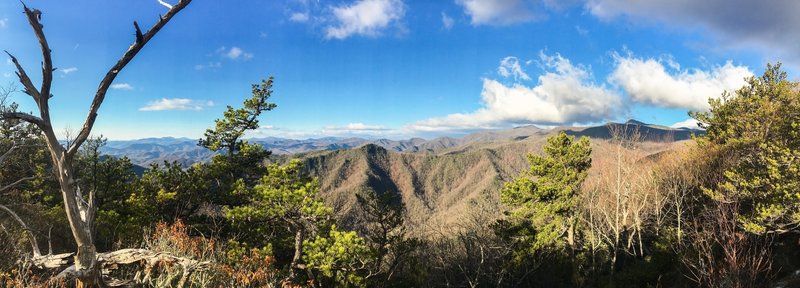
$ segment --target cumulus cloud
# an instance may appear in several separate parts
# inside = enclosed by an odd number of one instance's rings
[[[684,128],[697,129],[701,129],[698,124],[698,120],[691,118],[684,120],[671,125],[670,127],[673,128]]]
[[[681,70],[679,65],[670,60],[642,59],[629,56],[625,57],[616,55],[616,66],[609,76],[609,82],[618,85],[630,96],[631,100],[641,103],[664,107],[683,108],[699,111],[708,110],[708,99],[720,97],[723,91],[733,91],[742,87],[745,83],[744,78],[754,75],[746,66],[736,66],[729,61],[725,65],[712,67],[708,70],[692,69]],[[665,67],[665,63],[669,68]]]
[[[523,0],[456,0],[456,3],[464,8],[465,13],[470,16],[472,25],[505,25],[535,20],[544,16],[537,11],[537,1]]]
[[[240,48],[235,46],[230,48],[231,49],[225,49],[227,48],[223,46],[217,50],[218,53],[224,57],[233,60],[243,59],[246,60],[252,59],[254,55],[252,53],[246,52]]]
[[[448,16],[446,13],[443,12],[441,13],[442,17],[442,24],[445,30],[450,30],[454,25],[454,19]]]
[[[551,56],[541,53],[540,57],[546,71],[538,77],[538,82],[536,86],[529,87],[519,83],[507,85],[491,79],[483,79],[483,89],[481,93],[482,107],[472,113],[458,113],[419,121],[408,126],[412,131],[428,132],[454,130],[467,130],[500,128],[523,124],[537,124],[542,125],[598,122],[612,118],[624,108],[620,97],[615,92],[595,83],[592,75],[587,67],[572,64],[569,60],[557,54]]]
[[[112,84],[111,87],[112,89],[123,90],[133,90],[133,86],[127,83],[120,83],[116,84]]]
[[[530,81],[531,79],[530,77],[522,68],[517,57],[510,56],[506,57],[500,61],[500,65],[498,68],[498,74],[504,77],[513,77],[513,79],[517,81],[521,79],[522,80]]]
[[[756,47],[766,53],[768,58],[789,58],[797,64],[800,60],[800,23],[795,11],[800,11],[800,1],[782,0],[765,2],[745,0],[713,0],[695,1],[655,0],[641,1],[619,0],[588,0],[584,7],[592,14],[603,20],[624,19],[638,22],[663,24],[693,29],[701,27],[715,34],[725,47]]]
[[[397,26],[405,14],[405,5],[402,0],[359,0],[351,4],[333,7],[332,10],[334,24],[326,27],[325,32],[325,37],[329,39],[344,39],[354,35],[373,37],[379,36],[382,32],[393,25]]]
[[[194,111],[204,110],[205,108],[214,106],[214,103],[211,101],[207,101],[197,100],[182,98],[161,98],[163,99],[148,102],[146,106],[139,108],[139,111],[154,111],[177,110],[183,111],[184,110],[196,110]]]

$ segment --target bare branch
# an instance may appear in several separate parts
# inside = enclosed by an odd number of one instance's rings
[[[76,154],[79,148],[88,137],[90,133],[97,116],[97,112],[101,105],[110,86],[118,74],[134,57],[146,44],[149,40],[153,38],[160,30],[166,24],[179,12],[189,4],[192,0],[182,0],[174,6],[170,6],[170,10],[155,23],[147,32],[143,34],[140,41],[137,39],[129,48],[113,67],[108,71],[100,83],[90,107],[88,115],[82,128],[75,140],[69,147],[67,151],[67,156],[71,157]]]
[[[34,257],[38,257],[42,255],[41,254],[38,244],[34,235],[31,229],[29,229],[25,222],[12,210],[5,206],[0,203],[0,210],[2,210],[9,214],[13,218],[19,223],[23,230],[25,230],[28,234],[30,243],[32,247]]]
[[[36,87],[33,84],[31,80],[21,65],[18,61],[15,56],[4,50],[4,51],[10,58],[12,62],[16,67],[17,70],[16,75],[18,76],[20,83],[22,83],[24,87],[24,92],[32,97],[36,102],[39,106],[40,93]]]
[[[26,177],[19,179],[16,181],[7,185],[0,187],[0,192],[4,191],[22,183],[26,181],[35,179],[37,177],[31,176],[27,177]]]
[[[11,154],[14,150],[21,148],[17,145],[12,145],[12,147],[0,156],[0,165],[2,165]],[[0,189],[1,192],[3,190],[1,189]]]
[[[51,51],[43,31],[43,26],[40,22],[41,18],[41,11],[29,8],[23,4],[24,10],[30,25],[33,29],[39,43],[43,59],[42,64],[42,83],[39,94],[39,105],[43,118],[49,118],[49,109],[47,109],[47,100],[50,96],[50,90],[52,83],[53,66],[52,65]]]
[[[43,119],[27,113],[19,112],[0,112],[0,118],[5,119],[17,119],[31,123],[37,126],[44,131],[45,123]]]
[[[141,30],[136,20],[135,22],[134,20],[133,24],[135,28],[136,42],[137,43],[138,43],[142,42],[143,38],[143,35]]]

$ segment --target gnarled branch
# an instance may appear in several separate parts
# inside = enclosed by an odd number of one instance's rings
[[[34,85],[22,66],[18,61],[15,56],[4,50],[4,51],[10,58],[12,62],[15,66],[17,70],[15,73],[24,87],[24,92],[32,97],[39,106],[40,93],[38,89]]]
[[[177,4],[172,6],[166,14],[160,17],[158,21],[145,33],[140,35],[140,30],[137,23],[135,27],[137,31],[137,36],[135,41],[118,61],[106,74],[100,83],[93,100],[90,106],[88,115],[81,130],[73,142],[67,150],[68,157],[75,155],[81,145],[88,137],[96,119],[98,110],[104,100],[107,91],[119,72],[125,67],[153,36],[179,12],[189,4],[192,0],[182,0]]]
[[[16,119],[24,121],[35,125],[41,129],[44,130],[45,125],[45,121],[41,118],[27,113],[19,112],[0,112],[0,118],[5,119]]]
[[[9,214],[13,218],[19,223],[23,230],[24,230],[28,233],[29,239],[30,244],[31,244],[34,257],[41,257],[41,252],[33,232],[19,216],[12,210],[4,205],[0,204],[0,210],[2,210]]]
[[[26,177],[16,180],[16,181],[4,186],[0,187],[0,192],[4,191],[22,183],[23,182],[30,180],[32,180],[36,178],[35,176],[28,176],[30,177]]]
[[[40,22],[41,16],[41,11],[29,8],[23,3],[24,11],[28,19],[29,23],[33,29],[39,43],[43,59],[42,64],[42,84],[40,89],[40,101],[39,105],[42,113],[49,113],[46,105],[48,101],[41,101],[41,99],[45,99],[49,98],[52,81],[53,70],[51,54],[51,50],[44,34],[43,30],[43,26]],[[44,116],[43,114],[43,118],[50,118]]]

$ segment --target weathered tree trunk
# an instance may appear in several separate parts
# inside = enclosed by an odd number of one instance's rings
[[[295,249],[292,261],[290,267],[290,274],[289,276],[290,280],[295,280],[297,275],[296,272],[301,267],[298,267],[301,259],[302,253],[302,244],[304,231],[302,227],[298,227],[295,232],[294,243],[294,247]]]
[[[17,74],[26,94],[32,97],[38,107],[40,115],[38,117],[31,114],[19,112],[3,112],[0,116],[7,119],[19,119],[36,125],[43,132],[59,184],[69,225],[77,246],[77,252],[75,258],[75,275],[78,279],[77,287],[103,286],[97,261],[97,253],[92,236],[92,230],[95,210],[94,191],[90,191],[87,202],[77,186],[72,164],[73,159],[82,144],[89,136],[97,116],[97,112],[103,101],[107,91],[118,74],[135,56],[154,35],[175,15],[189,4],[192,0],[181,0],[174,6],[167,5],[170,9],[144,35],[135,21],[134,23],[136,39],[114,66],[112,66],[101,81],[90,107],[88,115],[80,132],[68,147],[62,146],[55,135],[50,117],[49,100],[52,96],[51,89],[54,69],[52,63],[51,50],[44,34],[41,22],[41,11],[29,8],[23,4],[24,12],[32,29],[38,40],[42,55],[42,84],[37,88],[15,57],[7,52],[17,70]]]

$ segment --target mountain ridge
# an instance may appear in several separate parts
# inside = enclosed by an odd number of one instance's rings
[[[531,125],[514,127],[509,129],[486,130],[468,134],[460,138],[443,136],[430,139],[412,138],[404,140],[376,139],[369,139],[353,137],[333,137],[311,138],[303,140],[272,137],[251,138],[246,141],[258,144],[278,155],[290,155],[315,151],[325,151],[357,148],[369,144],[380,146],[388,151],[406,153],[437,154],[479,147],[509,140],[521,141],[531,137],[537,138],[563,131],[570,135],[583,136],[598,139],[610,139],[612,129],[638,131],[644,141],[677,141],[690,139],[692,134],[703,134],[702,130],[683,128],[673,128],[645,123],[634,120],[630,120],[625,123],[609,123],[597,126],[581,127],[560,127],[545,129]],[[199,162],[209,161],[216,153],[197,145],[197,140],[183,137],[155,137],[132,140],[111,140],[101,149],[102,153],[116,157],[128,157],[134,164],[145,167],[155,163],[176,162],[186,166]]]

